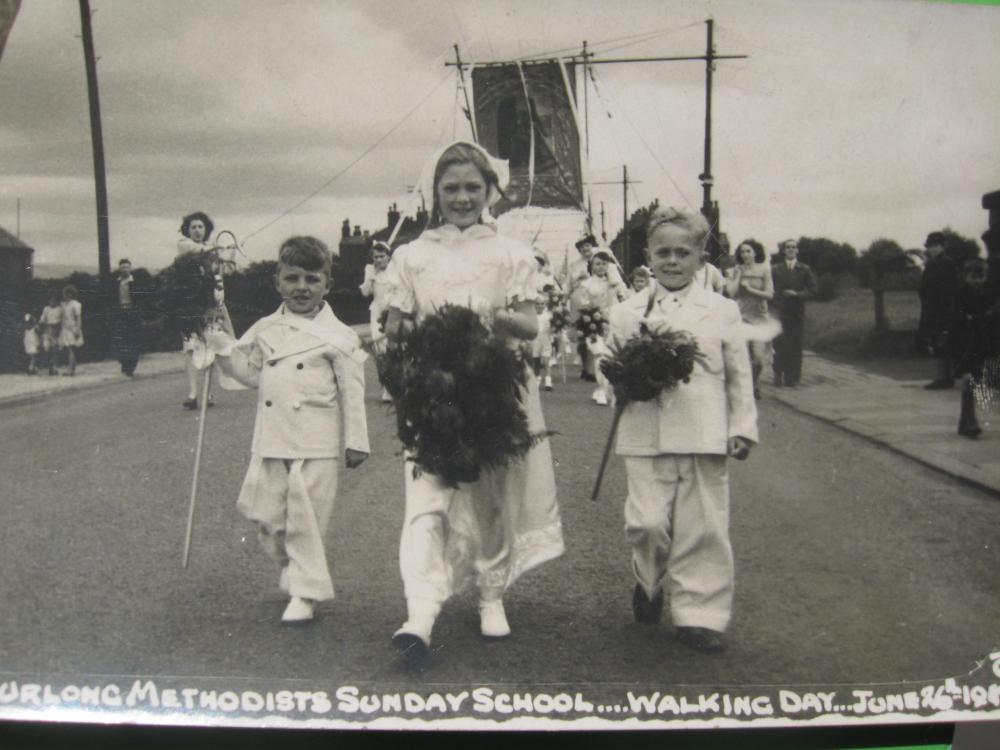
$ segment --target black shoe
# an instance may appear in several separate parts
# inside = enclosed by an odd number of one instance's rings
[[[636,583],[633,593],[632,605],[635,621],[640,624],[649,625],[654,625],[660,623],[663,607],[663,594],[662,590],[658,590],[652,600],[649,599],[641,585]]]
[[[698,627],[687,627],[677,626],[676,631],[677,640],[683,645],[703,653],[715,654],[724,651],[726,647],[722,633],[710,629]]]
[[[958,434],[968,438],[977,438],[982,432],[981,427],[976,423],[965,425],[959,425]]]
[[[928,390],[938,390],[951,389],[954,385],[954,380],[950,379],[945,379],[937,378],[923,387]]]
[[[198,408],[198,404],[196,399],[192,398],[188,398],[181,404],[185,409],[194,410]]]
[[[416,634],[405,632],[398,632],[392,636],[392,642],[399,656],[403,658],[411,671],[422,672],[425,668],[429,652],[428,645]]]

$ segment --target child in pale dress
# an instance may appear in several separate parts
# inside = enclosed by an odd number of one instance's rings
[[[84,341],[82,323],[82,306],[77,297],[77,289],[72,285],[67,285],[63,291],[62,318],[59,339],[59,348],[66,350],[67,362],[67,371],[63,374],[71,376],[75,375],[77,361],[76,350],[83,345]]]
[[[39,348],[39,338],[37,328],[37,321],[34,316],[29,313],[24,316],[24,326],[23,345],[25,354],[28,358],[27,374],[37,374],[36,358]]]
[[[56,365],[60,331],[62,320],[62,309],[57,294],[50,294],[47,305],[43,309],[39,322],[41,348],[45,362],[48,367],[48,375],[58,375]]]
[[[596,307],[604,314],[605,320],[610,309],[629,295],[619,275],[610,271],[616,267],[613,257],[604,250],[593,253],[590,263],[591,275],[582,285],[584,299],[587,306]],[[593,367],[597,385],[591,397],[595,404],[606,407],[610,402],[613,389],[600,368],[600,362],[611,354],[602,336],[587,338],[587,352],[593,360]]]
[[[384,350],[385,342],[385,334],[383,329],[389,291],[391,287],[390,276],[386,271],[391,255],[391,248],[383,242],[375,241],[372,248],[372,263],[365,265],[363,282],[360,286],[361,295],[372,298],[369,310],[370,314],[370,334],[373,350],[377,354]],[[383,386],[381,396],[382,402],[390,402],[391,398]]]
[[[554,390],[551,375],[551,357],[554,343],[551,327],[551,314],[548,310],[544,299],[538,299],[535,304],[538,327],[538,333],[532,341],[531,347],[533,364],[536,376],[542,377],[542,387],[547,391]]]

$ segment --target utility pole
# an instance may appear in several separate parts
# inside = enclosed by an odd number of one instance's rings
[[[623,165],[623,207],[624,217],[623,228],[624,226],[622,261],[623,265],[626,269],[630,269],[629,257],[630,249],[630,235],[628,204],[628,186],[629,182],[628,178],[627,165]]]
[[[628,189],[630,185],[641,184],[642,181],[630,180],[628,176],[627,165],[623,165],[623,178],[619,181],[602,181],[589,183],[592,185],[622,185],[623,189],[623,248],[621,261],[626,270],[631,270],[629,257],[630,249],[629,224],[628,199]],[[601,205],[601,214],[602,238],[606,240],[607,238],[604,225],[605,215],[604,204],[602,200]]]
[[[98,236],[98,259],[99,275],[103,284],[109,284],[111,279],[107,189],[98,89],[96,62],[91,24],[91,12],[88,0],[79,0],[86,73],[88,88],[94,169]]]
[[[20,239],[21,217],[21,201],[18,197],[16,205],[17,210],[16,215],[16,238]]]
[[[699,176],[703,189],[703,202],[701,211],[710,228],[707,250],[710,257],[714,259],[718,254],[720,244],[719,239],[718,213],[712,202],[711,189],[714,181],[711,173],[712,133],[712,80],[714,67],[715,53],[713,39],[713,31],[714,23],[713,19],[707,19],[707,40],[705,60],[706,66],[704,157],[704,171]]]
[[[465,103],[465,113],[470,125],[474,143],[478,144],[478,134],[476,129],[464,76],[464,66],[460,58],[459,47],[455,43],[454,48],[456,56],[456,60],[455,64],[457,68],[464,97]]]
[[[585,124],[585,153],[589,161],[589,115],[588,92],[588,57],[590,56],[587,50],[587,41],[584,39],[582,47],[583,71],[584,104]]]

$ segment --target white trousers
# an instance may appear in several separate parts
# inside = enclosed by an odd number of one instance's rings
[[[636,579],[650,598],[661,588],[666,588],[673,622],[677,626],[693,626],[725,631],[730,619],[734,586],[733,556],[729,540],[729,488],[726,456],[702,454],[687,455],[666,454],[648,457],[624,456],[629,491],[625,506],[625,532],[632,549],[633,568]]]
[[[400,567],[406,599],[411,604],[423,602],[433,611],[474,577],[483,600],[500,599],[509,579],[511,544],[502,491],[503,471],[484,473],[477,482],[460,484],[458,489],[445,486],[436,475],[425,473],[414,479],[412,462],[404,462],[406,514],[400,542]]]
[[[259,540],[265,552],[282,567],[288,567],[287,578],[290,595],[321,601],[334,598],[334,589],[325,552],[325,536],[333,510],[337,486],[338,459],[333,458],[286,459],[253,456],[242,486],[237,505],[241,513],[256,524]]]

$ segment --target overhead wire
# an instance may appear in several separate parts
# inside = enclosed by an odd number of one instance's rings
[[[243,245],[255,236],[287,216],[318,195],[335,181],[364,159],[398,129],[429,99],[438,91],[443,83],[451,77],[451,73],[447,71],[443,77],[399,120],[387,131],[369,146],[364,151],[336,173],[319,187],[266,223],[247,235],[243,241]]]
[[[626,121],[629,125],[639,140],[681,197],[691,210],[695,210],[695,206],[690,201],[685,193],[656,154],[634,123],[629,115],[627,110],[620,105],[615,98],[615,104],[617,104],[617,109],[622,112]],[[596,80],[593,76],[593,70],[591,69],[592,78],[595,82],[595,90],[603,104],[607,105],[604,96],[596,86]],[[613,95],[608,95],[613,98]]]

